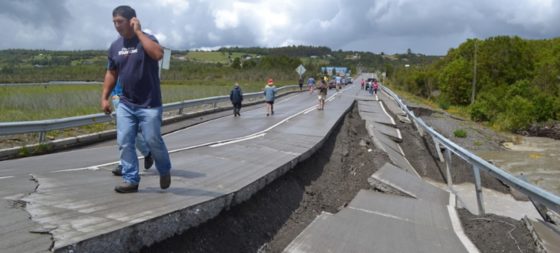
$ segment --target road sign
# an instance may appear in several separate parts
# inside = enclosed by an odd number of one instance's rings
[[[306,70],[302,64],[301,64],[295,69],[297,73],[301,76],[305,73]]]

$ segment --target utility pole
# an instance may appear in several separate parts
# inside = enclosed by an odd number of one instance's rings
[[[474,42],[474,59],[473,70],[472,89],[471,101],[471,105],[474,104],[475,100],[476,81],[477,73],[477,39],[475,39]]]

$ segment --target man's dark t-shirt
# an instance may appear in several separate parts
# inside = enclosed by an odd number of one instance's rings
[[[153,59],[145,53],[144,49],[137,36],[132,37],[134,38],[128,39],[120,37],[111,44],[108,53],[108,69],[117,71],[118,78],[122,85],[123,91],[120,102],[132,107],[149,108],[162,106],[160,83],[159,76],[158,61]],[[158,42],[153,35],[146,34],[151,40]]]

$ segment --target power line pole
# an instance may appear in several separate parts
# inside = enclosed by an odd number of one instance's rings
[[[474,59],[473,70],[472,89],[471,101],[471,105],[474,104],[475,98],[476,83],[477,71],[477,39],[475,39],[474,42]]]

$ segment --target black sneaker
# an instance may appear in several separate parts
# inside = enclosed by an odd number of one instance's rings
[[[114,190],[119,193],[133,193],[138,191],[138,184],[134,185],[135,184],[125,183],[121,183],[121,184],[116,186]]]
[[[168,175],[162,176],[160,174],[160,187],[161,189],[165,189],[169,188],[169,187],[171,183],[171,177],[169,173]]]
[[[112,172],[114,176],[122,176],[122,165],[119,164],[119,165],[115,167],[112,171]]]
[[[146,156],[145,155],[144,162],[144,168],[147,170],[151,168],[154,162],[152,157],[151,152]]]

